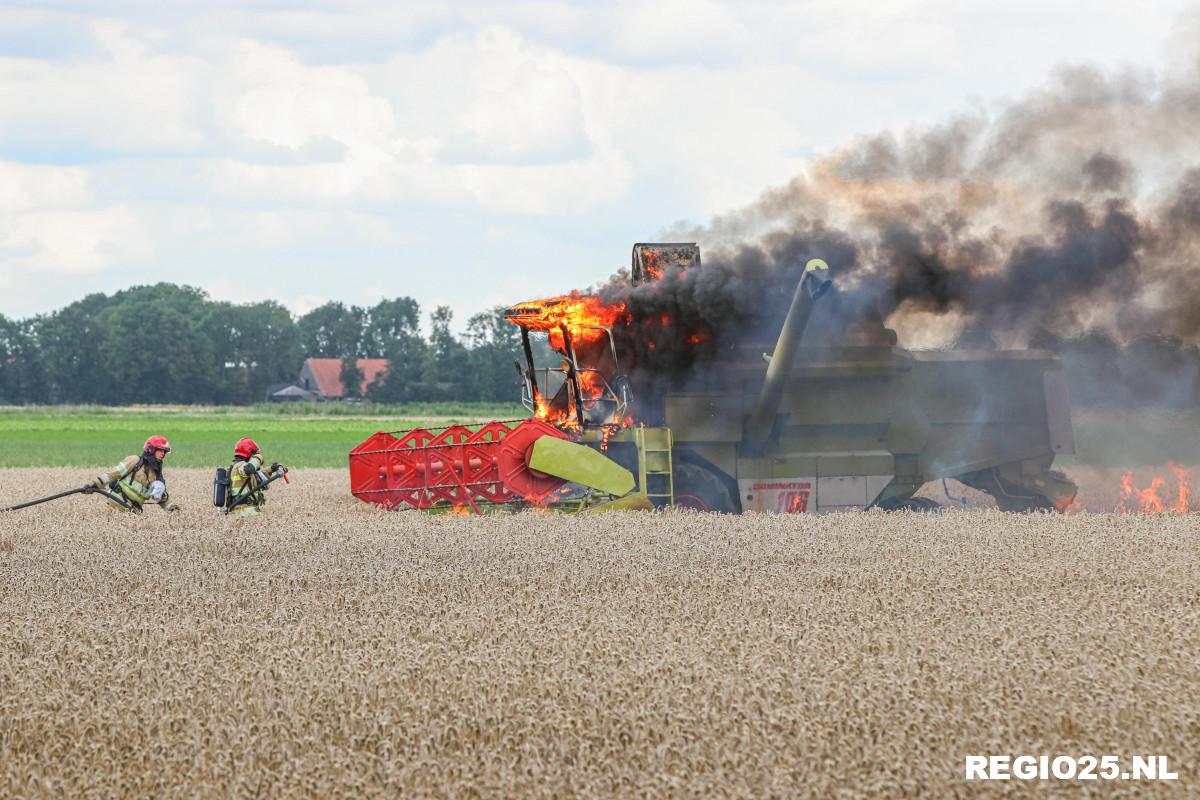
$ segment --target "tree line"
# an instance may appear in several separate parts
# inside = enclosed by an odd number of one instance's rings
[[[388,299],[366,308],[331,301],[297,318],[275,301],[243,304],[214,301],[197,288],[162,283],[119,291],[112,295],[92,294],[57,311],[21,321],[0,317],[0,404],[124,403],[243,404],[263,401],[270,387],[296,381],[305,357],[341,358],[343,385],[354,393],[361,382],[355,363],[358,358],[386,358],[390,368],[366,390],[366,399],[386,403],[463,401],[516,402],[520,390],[513,362],[521,357],[519,329],[503,319],[500,308],[470,316],[462,336],[452,332],[452,311],[442,305],[429,314],[428,336],[421,331],[422,309],[411,297]],[[1070,339],[1039,331],[1029,344],[1061,355],[1074,406],[1189,407],[1200,405],[1200,348],[1173,337],[1144,336],[1122,344],[1098,332]],[[957,346],[990,349],[996,345],[986,332],[970,331]],[[539,342],[535,356],[541,364],[557,364],[557,358]]]
[[[329,302],[297,318],[276,302],[237,304],[212,300],[199,288],[162,283],[119,291],[112,295],[92,294],[57,311],[23,320],[10,320],[0,314],[0,404],[61,403],[129,404],[134,403],[243,404],[262,401],[271,387],[297,380],[305,357],[342,358],[342,377],[347,389],[356,394],[361,378],[354,365],[357,358],[384,358],[390,369],[366,390],[367,399],[383,402],[516,401],[520,395],[512,360],[520,351],[519,329],[503,320],[500,308],[472,315],[462,336],[452,332],[453,315],[448,307],[436,307],[429,316],[429,335],[421,333],[421,306],[409,297],[386,300],[368,308]]]

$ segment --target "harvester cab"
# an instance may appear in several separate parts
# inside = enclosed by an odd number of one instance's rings
[[[610,431],[631,424],[628,415],[633,399],[633,390],[628,376],[623,373],[612,326],[626,316],[624,307],[604,304],[580,294],[516,304],[505,312],[505,318],[520,327],[525,365],[515,363],[522,385],[522,404],[538,417],[581,430],[590,428]],[[670,268],[681,271],[701,266],[700,246],[693,242],[667,243],[637,243],[632,248],[630,274],[632,283],[636,285],[661,279]],[[536,366],[531,336],[546,335],[549,349],[562,356],[557,366]]]
[[[571,298],[555,298],[518,305],[505,311],[505,318],[520,327],[524,364],[514,363],[521,381],[523,405],[537,417],[579,430],[617,425],[624,419],[632,399],[629,381],[621,372],[611,325],[569,320],[569,316],[583,305]],[[533,336],[544,335],[550,350],[559,356],[557,366],[537,365],[534,353]]]

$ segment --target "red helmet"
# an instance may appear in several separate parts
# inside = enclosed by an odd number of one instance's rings
[[[152,435],[146,441],[144,447],[144,453],[151,453],[157,450],[161,449],[171,453],[171,448],[167,439],[160,435]]]
[[[251,438],[245,437],[236,442],[234,454],[239,457],[248,458],[260,451],[258,444]]]

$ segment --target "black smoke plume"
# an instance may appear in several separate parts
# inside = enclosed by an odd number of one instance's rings
[[[838,290],[814,336],[832,341],[884,341],[894,328],[903,347],[1062,345],[1088,336],[1111,340],[1118,349],[1157,337],[1188,349],[1200,343],[1200,56],[1193,54],[1182,66],[1161,75],[1128,72],[1109,74],[1087,67],[1059,68],[1046,86],[992,114],[970,113],[931,129],[866,137],[839,149],[746,208],[725,215],[702,227],[679,226],[663,233],[666,240],[697,240],[705,250],[701,268],[668,271],[660,281],[635,287],[616,279],[600,290],[606,299],[627,304],[634,323],[623,335],[635,369],[686,375],[691,367],[748,340],[772,342],[806,259],[820,257],[829,262]]]

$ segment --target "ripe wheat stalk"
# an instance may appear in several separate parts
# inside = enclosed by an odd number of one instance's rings
[[[975,794],[962,780],[963,757],[976,753],[1162,753],[1180,767],[1180,783],[1104,786],[1118,793],[1194,786],[1200,746],[1200,536],[1184,516],[1006,515],[987,510],[934,514],[858,513],[805,517],[630,513],[573,517],[543,513],[484,518],[439,518],[379,511],[349,497],[342,470],[296,471],[292,485],[273,489],[267,516],[247,521],[212,515],[207,471],[172,471],[172,494],[188,503],[182,514],[128,518],[85,496],[0,517],[0,794],[7,796],[567,796],[894,796]],[[66,471],[7,470],[2,485],[72,486]]]

